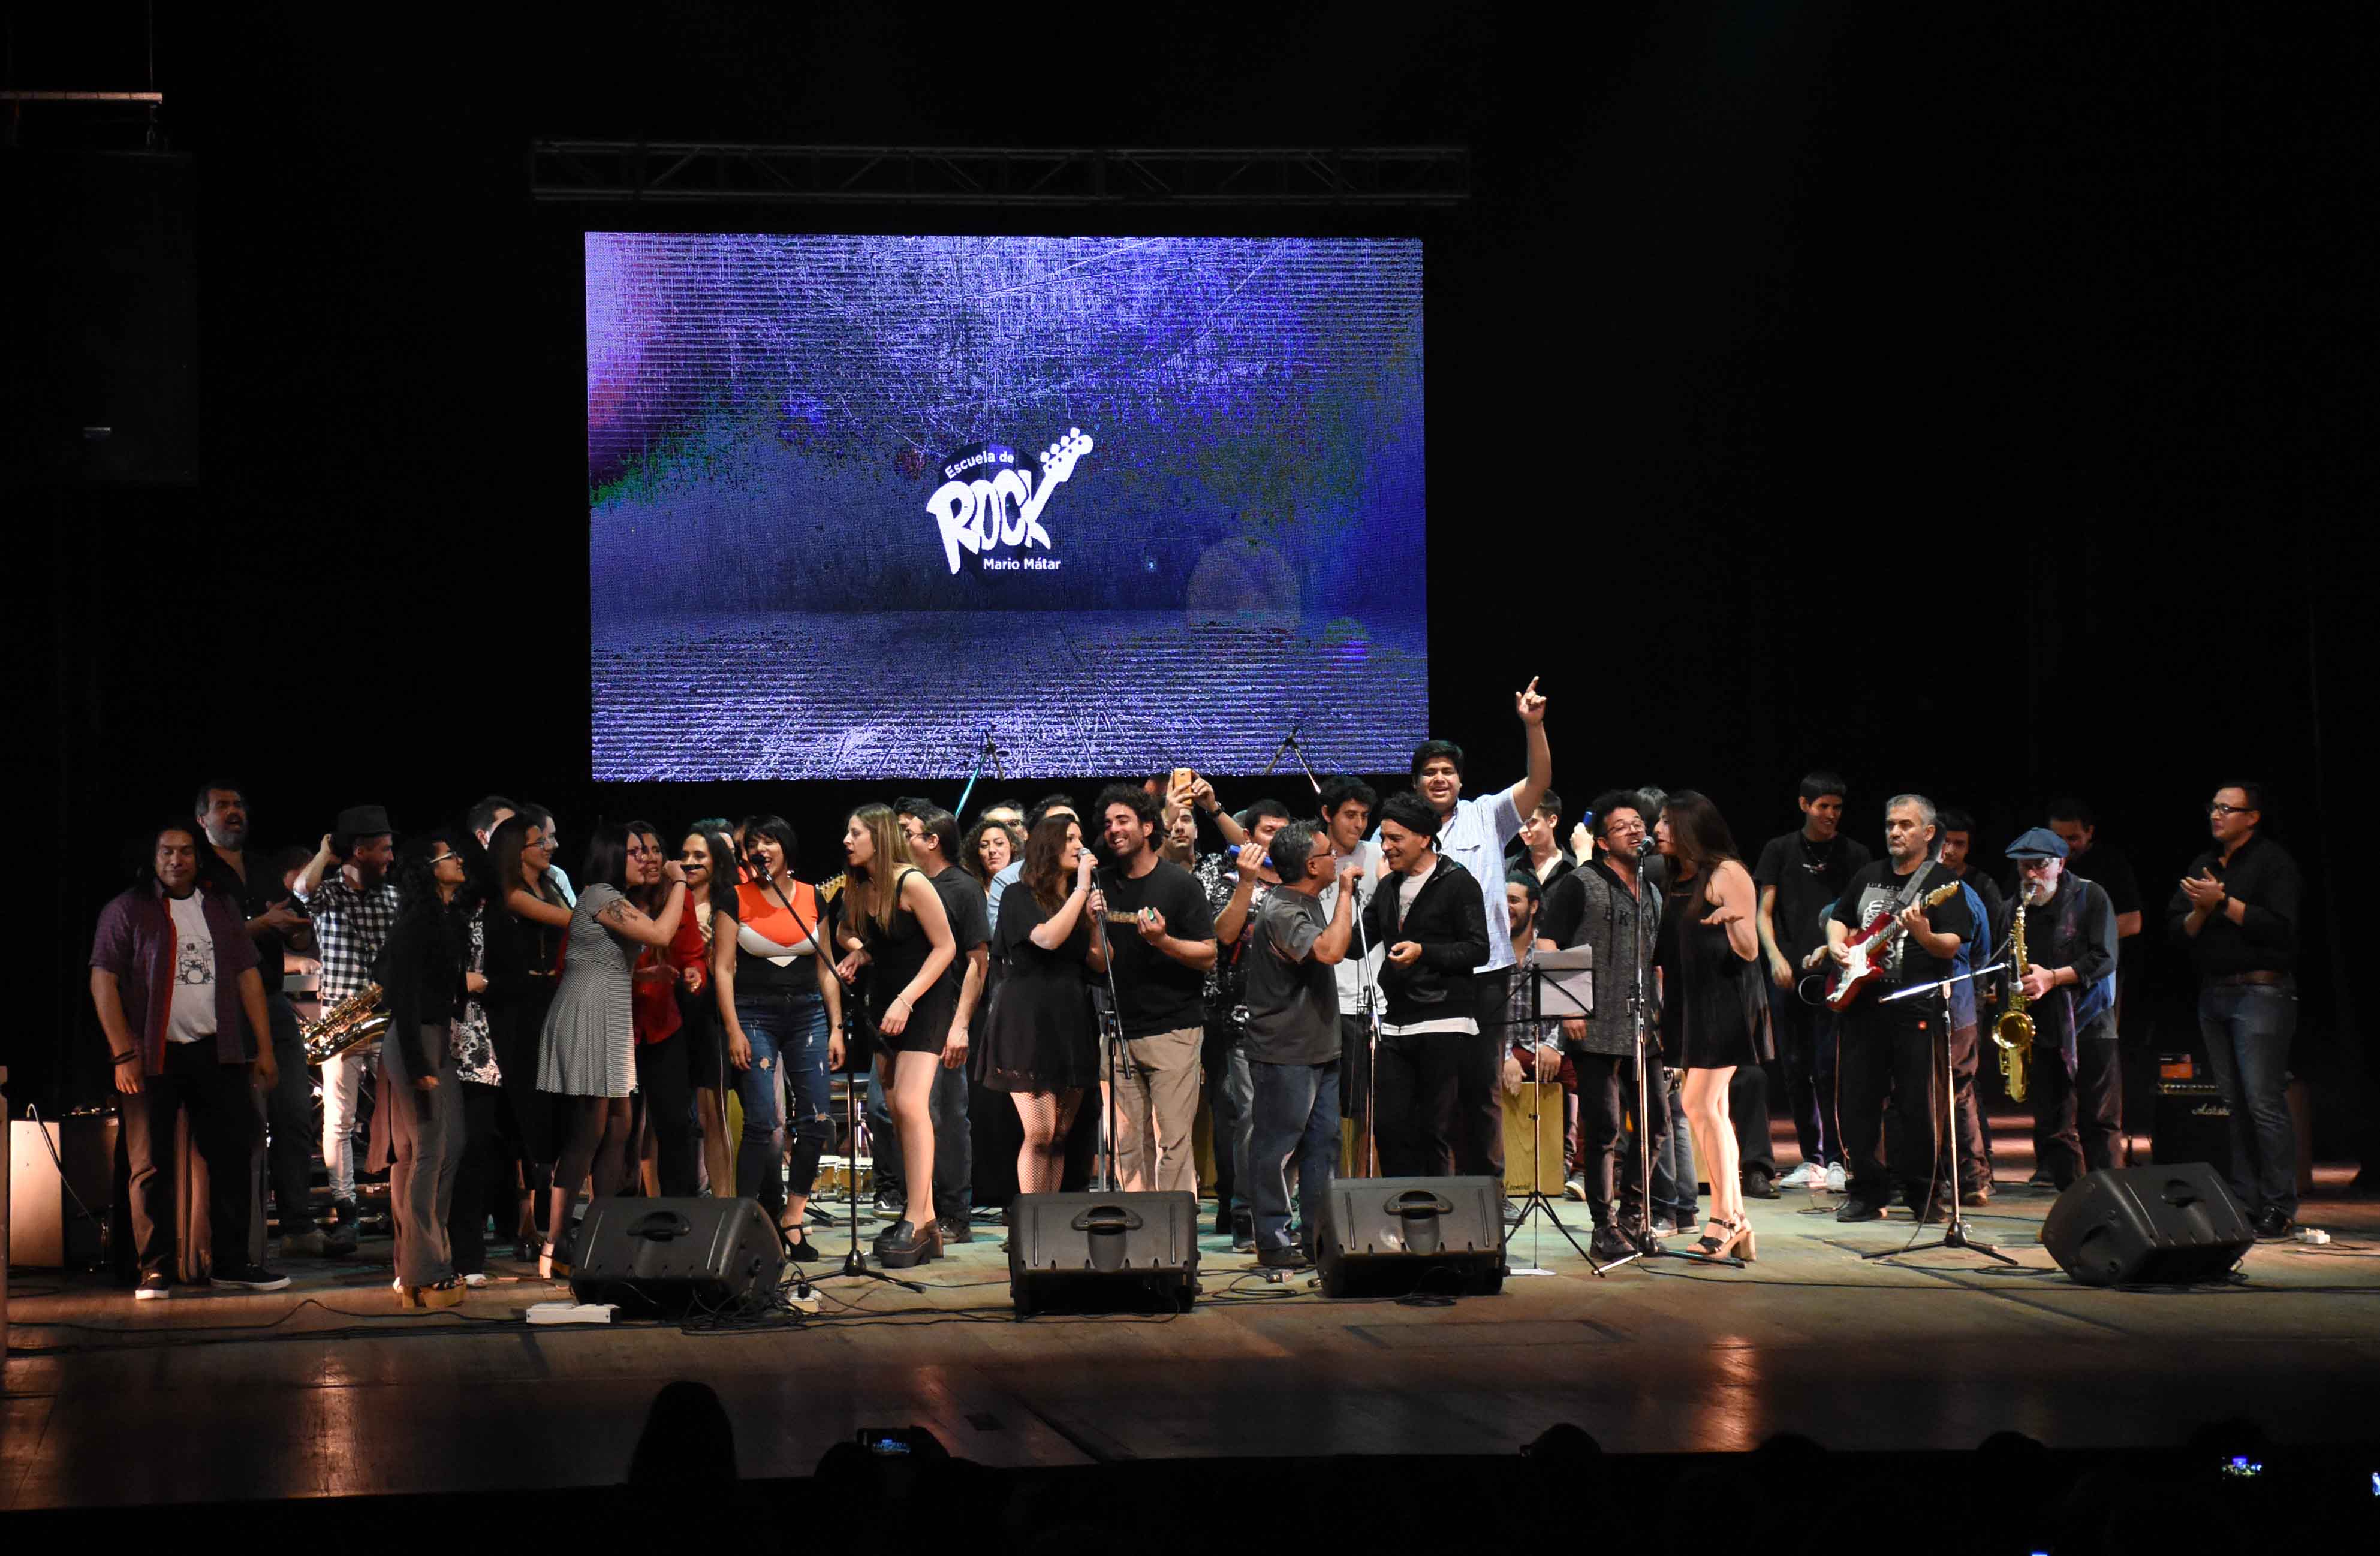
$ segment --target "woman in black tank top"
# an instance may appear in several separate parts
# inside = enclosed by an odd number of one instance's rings
[[[1712,1186],[1713,1215],[1694,1248],[1710,1258],[1755,1258],[1757,1247],[1743,1207],[1738,1144],[1728,1108],[1729,1086],[1738,1065],[1761,1064],[1773,1054],[1765,992],[1759,979],[1755,884],[1739,858],[1725,821],[1706,797],[1687,790],[1667,797],[1655,834],[1670,869],[1656,951],[1662,986],[1662,1044],[1670,1059],[1685,1070],[1682,1100],[1699,1161]]]
[[[846,979],[868,966],[868,1009],[882,1039],[879,1081],[890,1071],[889,1105],[900,1138],[907,1198],[906,1215],[875,1240],[878,1257],[887,1268],[905,1268],[940,1256],[941,1246],[932,1195],[934,1136],[930,1113],[930,1093],[955,1009],[951,991],[940,987],[957,953],[940,895],[910,861],[905,840],[889,807],[872,803],[852,813],[844,837],[850,874],[843,938]]]

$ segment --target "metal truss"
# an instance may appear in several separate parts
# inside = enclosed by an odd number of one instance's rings
[[[855,147],[547,140],[532,143],[529,159],[531,194],[541,202],[574,204],[755,204],[992,206],[1442,207],[1463,202],[1470,193],[1469,152],[1460,147],[1177,149]]]

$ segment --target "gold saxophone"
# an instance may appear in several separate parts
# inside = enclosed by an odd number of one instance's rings
[[[1994,1023],[1993,1038],[1999,1050],[1999,1065],[2010,1100],[2021,1102],[2026,1100],[2026,1067],[2034,1038],[2034,1024],[2026,1008],[2028,1003],[2021,981],[2029,968],[2025,940],[2026,904],[2020,894],[2013,923],[2009,1004]]]
[[[382,1037],[391,1025],[393,1015],[380,1005],[383,991],[378,983],[370,983],[321,1013],[316,1020],[302,1027],[300,1034],[307,1064],[319,1064],[358,1045]]]

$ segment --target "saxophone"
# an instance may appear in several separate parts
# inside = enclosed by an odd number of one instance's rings
[[[2026,1008],[2028,1003],[2021,980],[2029,968],[2025,940],[2026,904],[2020,894],[2013,920],[2009,1004],[1993,1025],[1993,1039],[1999,1049],[1999,1065],[2010,1101],[2026,1100],[2026,1068],[2034,1037],[2034,1024]]]
[[[307,1064],[318,1065],[357,1045],[380,1039],[392,1024],[392,1014],[379,1006],[383,991],[376,982],[369,985],[335,1003],[300,1029],[300,1034]]]

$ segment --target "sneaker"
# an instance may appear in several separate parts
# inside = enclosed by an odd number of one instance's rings
[[[1852,1222],[1880,1220],[1885,1216],[1883,1208],[1871,1202],[1854,1197],[1847,1197],[1837,1211],[1835,1219],[1840,1222]]]
[[[1614,1227],[1608,1223],[1594,1227],[1589,1245],[1589,1255],[1596,1262],[1607,1264],[1635,1251],[1625,1237]]]
[[[462,1274],[459,1278],[464,1287],[473,1290],[484,1289],[489,1283],[489,1277],[483,1272],[469,1272]]]
[[[210,1283],[214,1286],[268,1292],[286,1289],[291,1282],[287,1277],[261,1265],[230,1266],[212,1272]]]
[[[873,1194],[872,1207],[879,1214],[889,1214],[898,1219],[905,1212],[906,1203],[905,1191],[892,1185],[879,1185]]]
[[[1234,1252],[1253,1252],[1256,1248],[1252,1212],[1236,1212],[1232,1219],[1232,1247]]]
[[[1841,1162],[1829,1163],[1825,1170],[1825,1186],[1828,1192],[1840,1195],[1848,1191],[1848,1176],[1846,1168]]]
[[[1570,1201],[1585,1202],[1587,1197],[1584,1173],[1573,1173],[1565,1180],[1563,1186],[1563,1198]]]
[[[2256,1240],[2260,1242],[2288,1241],[2293,1234],[2295,1224],[2291,1217],[2276,1207],[2267,1207],[2254,1217],[2252,1223]]]
[[[1302,1248],[1293,1244],[1282,1247],[1261,1249],[1257,1254],[1258,1267],[1269,1270],[1297,1270],[1311,1268],[1313,1262]]]
[[[165,1275],[153,1273],[142,1276],[136,1289],[135,1299],[140,1301],[169,1299],[173,1295],[171,1282]]]
[[[1677,1223],[1666,1216],[1657,1216],[1652,1222],[1650,1229],[1651,1234],[1658,1239],[1677,1235]]]
[[[1779,1191],[1772,1175],[1765,1172],[1754,1171],[1742,1175],[1742,1192],[1746,1197],[1768,1200],[1779,1198]]]
[[[358,1236],[353,1225],[342,1224],[324,1233],[326,1252],[331,1257],[335,1258],[352,1256],[358,1251]]]
[[[965,1217],[938,1216],[936,1220],[941,1233],[941,1240],[944,1245],[970,1243],[975,1239],[971,1221]]]
[[[1958,1198],[1961,1207],[1979,1209],[1988,1205],[1990,1198],[1989,1190],[1981,1188],[1971,1188],[1962,1192]]]
[[[1808,1190],[1823,1185],[1825,1180],[1825,1170],[1814,1162],[1804,1161],[1778,1181],[1778,1187]]]
[[[321,1258],[328,1257],[331,1250],[331,1239],[321,1229],[310,1229],[303,1233],[287,1234],[280,1239],[280,1255],[285,1258]]]

